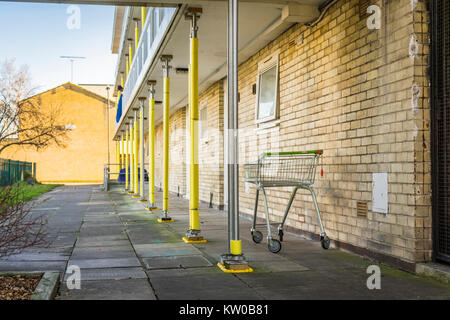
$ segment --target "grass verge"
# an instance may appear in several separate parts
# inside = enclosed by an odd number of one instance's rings
[[[41,184],[37,183],[33,185],[31,185],[23,183],[19,185],[23,197],[22,200],[24,201],[28,201],[40,195],[50,191],[59,186],[62,186],[59,184]]]
[[[5,190],[9,195],[5,202],[6,203],[12,204],[20,202],[26,202],[32,200],[32,199],[52,190],[57,187],[62,185],[58,184],[44,184],[36,183],[32,185],[23,182],[12,186],[0,187],[0,193],[3,194],[2,190]],[[6,191],[5,188],[13,188],[13,193],[10,191]]]

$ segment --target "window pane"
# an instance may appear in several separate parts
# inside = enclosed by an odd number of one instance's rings
[[[260,75],[259,82],[259,98],[258,119],[262,119],[264,118],[273,116],[275,112],[276,100],[276,89],[277,79],[276,66],[275,66]]]

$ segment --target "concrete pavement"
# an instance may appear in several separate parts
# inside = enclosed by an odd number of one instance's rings
[[[224,274],[216,265],[220,255],[227,251],[226,212],[202,206],[200,213],[202,234],[209,242],[202,244],[186,244],[181,240],[188,226],[188,201],[172,195],[170,199],[170,216],[176,220],[172,223],[160,223],[156,222],[159,212],[144,211],[144,205],[123,192],[122,187],[116,186],[109,192],[103,192],[100,186],[63,186],[40,197],[34,210],[34,214],[46,214],[49,218],[49,238],[53,241],[49,248],[31,248],[22,253],[0,260],[0,271],[25,270],[58,270],[64,273],[57,299],[216,299],[220,300],[241,299],[450,299],[450,287],[434,280],[381,265],[381,290],[369,290],[366,285],[368,266],[376,263],[358,256],[333,249],[323,250],[318,242],[313,242],[289,233],[285,234],[282,251],[277,254],[270,253],[265,242],[254,244],[249,233],[250,221],[241,219],[241,235],[244,252],[254,273]],[[66,274],[67,268],[73,264],[81,269],[81,289],[68,289],[66,281],[71,274]],[[161,203],[162,192],[157,192],[157,204]]]

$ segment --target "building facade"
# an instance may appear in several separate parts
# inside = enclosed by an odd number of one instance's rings
[[[60,109],[62,125],[69,130],[63,146],[51,145],[44,149],[36,151],[32,146],[12,146],[2,151],[2,157],[10,159],[35,162],[37,167],[37,181],[43,183],[80,184],[103,183],[103,165],[108,162],[107,149],[108,138],[107,133],[107,98],[76,85],[69,83],[64,84],[31,97],[31,99],[39,99],[43,114],[49,108],[56,106]],[[110,139],[113,133],[115,112],[114,102],[110,101]],[[110,142],[110,158],[115,160],[115,151],[113,142]]]
[[[431,17],[439,1],[382,0],[334,0],[280,7],[272,13],[280,18],[270,20],[268,7],[242,4],[241,14],[249,21],[242,21],[239,58],[239,154],[240,172],[239,199],[241,215],[252,216],[254,208],[255,187],[244,182],[243,163],[255,161],[262,152],[324,150],[314,185],[325,229],[334,246],[372,257],[413,270],[416,263],[430,261],[436,257],[436,232],[441,229],[441,258],[446,261],[448,252],[448,224],[434,213],[432,202],[432,138],[430,70],[433,62],[430,55]],[[162,83],[160,54],[172,54],[173,94],[171,92],[169,190],[189,198],[189,104],[187,100],[187,77],[178,71],[188,65],[188,28],[181,17],[189,5],[182,5],[165,12],[164,19],[170,20],[160,34],[155,54],[139,61],[142,69],[138,76],[125,71],[126,47],[141,10],[117,8],[112,52],[119,53],[116,82],[125,81],[124,95],[128,94],[124,111],[136,107],[138,96],[148,97],[146,79],[154,79]],[[227,151],[227,84],[223,52],[211,48],[225,46],[224,38],[221,46],[211,38],[222,33],[221,22],[211,4],[205,1],[198,24],[200,85],[198,130],[199,196],[201,201],[223,210],[227,205],[226,159]],[[320,232],[310,194],[298,191],[286,223],[288,230],[314,239]],[[290,188],[274,188],[267,191],[271,218],[277,222],[281,220],[291,192]],[[156,186],[163,185],[162,155],[163,146],[163,127],[160,104],[156,104]],[[160,18],[159,8],[147,8],[147,20]],[[260,15],[260,20],[275,21],[265,27],[252,22],[252,14]],[[124,120],[116,124],[116,138],[123,137]],[[264,217],[264,206],[261,198],[258,207],[259,216]],[[157,87],[156,99],[162,101],[162,87]],[[215,20],[217,25],[214,29],[210,22]],[[139,63],[132,61],[132,68]],[[440,214],[448,217],[448,211]]]

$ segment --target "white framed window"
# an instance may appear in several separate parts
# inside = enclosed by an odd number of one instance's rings
[[[201,142],[207,141],[208,137],[208,132],[207,113],[207,107],[205,107],[200,110],[199,121],[199,127],[200,127],[199,137]]]
[[[255,123],[261,123],[277,119],[279,116],[279,52],[276,52],[262,61],[258,65],[258,73],[256,87],[256,96],[257,94],[255,113]]]

